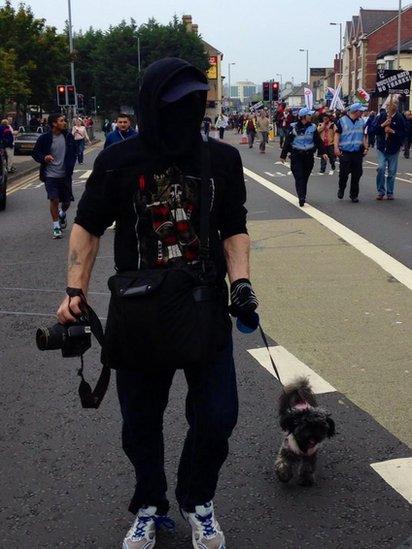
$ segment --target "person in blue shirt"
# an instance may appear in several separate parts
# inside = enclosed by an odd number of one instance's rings
[[[336,124],[336,129],[334,143],[334,148],[335,156],[339,157],[340,161],[338,198],[343,199],[349,175],[351,175],[350,192],[350,200],[355,203],[359,202],[359,182],[363,172],[363,158],[368,150],[368,139],[365,133],[365,123],[362,117],[362,113],[368,109],[363,104],[358,102],[353,104],[349,107],[348,112],[341,117]]]
[[[314,112],[305,107],[299,110],[297,122],[292,123],[286,136],[280,158],[285,163],[288,153],[290,153],[291,159],[291,170],[295,179],[296,192],[298,196],[300,206],[303,207],[306,201],[307,187],[308,180],[314,165],[314,154],[316,150],[322,156],[324,160],[328,159],[316,125],[312,123],[312,116]]]
[[[131,123],[130,116],[121,112],[117,117],[116,122],[116,128],[111,132],[107,134],[104,146],[106,148],[111,145],[125,140],[137,134],[135,130],[131,128]]]
[[[376,136],[376,141],[378,161],[377,180],[376,178],[377,190],[377,200],[383,200],[386,194],[388,200],[394,200],[394,187],[397,170],[399,153],[405,139],[406,133],[406,126],[404,117],[398,111],[398,103],[394,101],[389,104],[387,109],[380,113],[375,120],[372,130]],[[388,171],[387,177],[385,177],[386,167]]]

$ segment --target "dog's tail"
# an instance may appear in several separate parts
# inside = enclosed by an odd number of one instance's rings
[[[279,406],[279,413],[282,414],[289,408],[293,407],[300,403],[306,403],[313,407],[317,406],[316,398],[310,385],[309,379],[303,376],[296,379],[291,383],[286,385],[280,397]]]

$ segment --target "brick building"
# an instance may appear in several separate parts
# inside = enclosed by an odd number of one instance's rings
[[[383,51],[396,47],[397,42],[398,10],[367,10],[361,8],[359,14],[346,23],[344,39],[342,88],[344,96],[352,100],[358,88],[363,88],[370,93],[375,89],[377,65],[377,59]],[[408,6],[401,12],[401,39],[403,43],[412,38],[412,6]]]

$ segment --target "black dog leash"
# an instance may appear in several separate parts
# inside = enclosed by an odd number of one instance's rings
[[[284,388],[284,384],[283,384],[278,370],[274,360],[270,351],[270,348],[268,343],[267,338],[261,326],[260,322],[259,321],[258,327],[262,338],[266,348],[267,349],[271,364],[279,382],[283,390]]]

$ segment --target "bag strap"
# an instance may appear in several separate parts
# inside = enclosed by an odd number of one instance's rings
[[[211,192],[210,194],[211,170],[211,164],[209,142],[208,137],[202,134],[203,140],[202,144],[201,165],[201,182],[200,205],[200,240],[199,259],[204,262],[208,260],[210,256],[209,238],[210,218]]]

